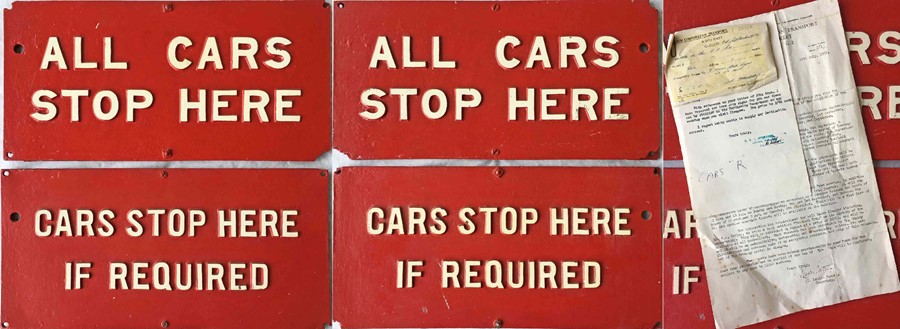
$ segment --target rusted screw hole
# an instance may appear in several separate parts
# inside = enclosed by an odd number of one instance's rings
[[[338,4],[338,8],[344,8],[344,3],[340,2]]]
[[[336,175],[341,174],[342,170],[343,169],[339,168],[335,170],[334,173]]]
[[[639,47],[640,51],[643,53],[647,53],[649,50],[649,45],[645,43],[641,43]]]
[[[16,222],[20,220],[20,215],[18,212],[14,212],[10,214],[10,219],[12,222]]]
[[[653,171],[654,175],[659,175],[660,171],[660,169],[658,168],[654,168]]]
[[[649,220],[652,216],[651,212],[646,210],[645,210],[641,213],[641,217],[645,220]]]
[[[163,150],[163,157],[166,158],[171,158],[173,155],[173,150],[171,149],[167,149]]]
[[[495,11],[499,11],[500,7],[500,4],[494,4],[492,7],[492,11],[497,12]]]
[[[327,175],[327,172],[323,170],[323,171],[320,172],[320,176],[324,176],[323,177]]]
[[[496,328],[501,328],[503,323],[501,320],[498,319],[493,322],[493,327]]]
[[[330,4],[327,2],[323,2],[323,8],[327,8],[326,9],[330,7]]]
[[[24,53],[24,49],[25,50],[23,45],[16,43],[13,48],[15,54],[20,54]]]

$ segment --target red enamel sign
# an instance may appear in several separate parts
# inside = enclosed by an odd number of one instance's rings
[[[900,148],[896,148],[896,140],[900,139],[900,27],[893,19],[878,19],[878,17],[900,17],[900,9],[895,2],[880,0],[851,1],[843,0],[841,7],[845,29],[848,34],[851,62],[855,79],[860,92],[863,117],[873,158],[877,160],[900,160]]]
[[[323,8],[322,1],[258,2],[17,2],[5,14],[5,68],[4,157],[14,160],[312,160],[330,148],[330,8]]]
[[[664,329],[715,329],[707,284],[703,271],[703,261],[700,244],[696,230],[688,229],[694,218],[690,214],[690,203],[684,169],[666,169],[664,173],[664,194],[666,214],[663,220],[664,226]],[[768,329],[775,328],[790,329],[813,328],[827,329],[860,328],[892,328],[896,326],[896,320],[889,316],[900,303],[900,292],[866,298],[822,308],[800,312],[742,328],[753,329]],[[891,243],[896,257],[900,254],[900,245],[895,237],[898,229],[896,219],[900,212],[900,169],[877,169],[876,174],[885,210],[892,235]]]
[[[877,0],[841,0],[841,13],[850,44],[850,59],[858,89],[862,92],[862,114],[874,160],[900,160],[900,148],[895,147],[895,142],[900,136],[900,78],[900,29],[892,19],[878,19],[882,17],[895,17],[900,15],[900,8],[893,1]],[[807,0],[795,0],[767,1],[747,0],[733,1],[721,6],[710,6],[707,0],[672,0],[666,2],[664,24],[666,34],[685,29],[713,24],[763,13],[807,2]],[[669,101],[667,96],[664,118],[665,159],[682,159],[677,132]]]
[[[659,179],[653,168],[441,167],[412,168],[346,167],[335,177],[334,250],[334,319],[345,328],[471,327],[556,328],[652,328],[661,321],[659,211]]]
[[[657,13],[646,1],[609,1],[546,2],[344,1],[335,7],[335,73],[334,112],[335,147],[355,159],[390,158],[610,159],[656,158],[659,149]]]
[[[715,328],[708,288],[704,273],[703,259],[694,219],[690,211],[691,207],[684,170],[680,169],[664,169],[663,191],[665,215],[660,221],[664,224],[663,239],[664,256],[663,267],[663,289],[664,311],[663,328],[672,329],[690,329]]]
[[[329,322],[328,176],[320,170],[169,170],[129,169],[121,170],[9,170],[2,178],[2,322],[10,328],[318,328]]]

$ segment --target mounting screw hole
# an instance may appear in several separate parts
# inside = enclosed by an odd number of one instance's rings
[[[11,173],[7,170],[4,170],[3,172],[3,176],[4,176],[8,177],[10,174]]]
[[[9,328],[9,323],[7,322],[3,322],[2,325],[3,328]]]
[[[338,4],[338,8],[344,8],[344,3],[340,2]]]
[[[649,50],[649,45],[645,43],[641,43],[639,47],[640,51],[643,53],[647,53]]]
[[[10,214],[10,219],[12,222],[16,222],[20,220],[20,215],[18,212],[14,212]]]
[[[13,158],[14,154],[13,152],[7,152],[6,155],[9,158]]]
[[[20,54],[24,53],[24,46],[21,44],[15,44],[13,48],[15,54]]]
[[[641,213],[641,217],[645,220],[649,220],[650,219],[652,215],[650,211],[645,210]]]

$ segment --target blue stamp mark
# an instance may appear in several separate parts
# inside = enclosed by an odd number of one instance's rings
[[[780,137],[773,134],[769,134],[771,135],[760,136],[755,139],[748,139],[747,141],[754,145],[758,145],[762,147],[770,145],[784,144],[784,140]]]

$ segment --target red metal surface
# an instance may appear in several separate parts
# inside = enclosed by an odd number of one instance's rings
[[[900,86],[900,64],[887,64],[875,58],[882,55],[895,56],[896,51],[884,47],[878,43],[882,33],[890,31],[900,31],[894,21],[883,17],[895,17],[900,15],[900,9],[894,1],[880,0],[841,0],[840,4],[845,30],[849,32],[862,32],[868,35],[871,44],[866,52],[871,64],[862,64],[860,56],[852,51],[850,57],[857,86],[874,86],[882,92],[882,99],[877,108],[882,119],[876,121],[871,108],[862,108],[864,122],[874,160],[900,160],[900,148],[895,147],[895,142],[900,136],[900,117],[891,119],[889,107],[891,95],[889,91],[890,86]],[[675,31],[723,22],[808,2],[808,0],[779,0],[777,6],[772,6],[773,2],[760,0],[741,0],[712,4],[704,0],[670,0],[665,3],[664,30],[666,35]],[[682,159],[681,151],[668,97],[666,95],[664,115],[664,159]],[[900,40],[888,38],[888,42],[896,47]],[[900,110],[895,105],[895,112]],[[860,43],[859,39],[852,43]]]
[[[895,141],[900,138],[900,115],[896,114],[900,109],[897,104],[900,99],[900,63],[887,64],[877,59],[878,56],[887,55],[893,57],[897,56],[897,49],[900,49],[900,38],[891,38],[886,41],[892,45],[879,44],[884,32],[900,31],[900,26],[892,19],[880,19],[880,17],[900,17],[900,9],[895,1],[875,0],[854,1],[842,0],[841,7],[845,29],[849,32],[862,32],[868,35],[871,45],[865,52],[870,60],[870,64],[862,64],[860,55],[854,52],[850,55],[855,80],[858,86],[870,86],[878,88],[882,94],[882,99],[876,107],[881,118],[877,120],[873,109],[866,107],[862,109],[863,117],[869,142],[871,147],[872,155],[875,160],[900,160],[900,148],[896,147]],[[892,86],[898,92],[892,96],[889,90]],[[893,98],[893,109],[888,108]],[[894,49],[886,49],[890,45]],[[851,42],[858,43],[859,39]]]
[[[12,328],[141,328],[192,328],[321,328],[330,319],[328,232],[328,177],[318,170],[167,170],[128,169],[124,170],[12,170],[2,178],[2,321]],[[109,290],[109,262],[163,262],[264,263],[269,268],[269,284],[265,290],[226,291],[216,290]],[[299,210],[294,231],[301,232],[298,238],[271,237],[218,238],[218,209],[250,209]],[[112,236],[38,237],[35,231],[35,212],[39,209],[67,209],[73,212],[70,221],[75,226],[75,209],[112,210],[116,216],[110,221],[116,229]],[[142,219],[145,231],[143,236],[131,237],[125,231],[130,226],[126,214],[133,209],[198,209],[207,212],[206,225],[198,227],[194,236],[171,237],[167,225],[162,227],[160,236],[153,236],[149,216]],[[65,290],[65,262],[92,262],[91,276],[80,290]],[[13,212],[21,215],[18,221],[11,221]],[[258,228],[258,217],[253,217],[253,229]],[[92,226],[99,232],[100,224]]]
[[[663,317],[663,328],[670,329],[688,329],[715,328],[707,284],[705,277],[701,248],[696,230],[690,232],[692,238],[686,238],[687,231],[685,210],[691,209],[684,169],[664,169],[664,177],[663,192],[665,216],[660,219],[663,225],[672,225],[667,222],[672,215],[677,217],[680,239],[671,234],[663,239]],[[690,294],[673,294],[674,276],[675,266],[682,268],[686,266],[697,266],[701,267],[701,272],[692,272],[691,276],[698,277],[700,281],[690,284]],[[684,281],[679,280],[678,286],[680,292]],[[679,279],[683,278],[683,269],[679,273]]]
[[[16,2],[11,10],[4,11],[5,21],[4,55],[5,59],[5,133],[4,156],[16,160],[312,160],[330,148],[330,8],[323,8],[322,1],[260,2],[84,2],[52,1],[48,2]],[[198,99],[198,89],[207,89],[207,104],[211,105],[211,90],[239,90],[238,96],[221,97],[231,103],[220,112],[227,115],[238,115],[238,122],[197,122],[197,110],[190,111],[191,122],[179,122],[179,92],[181,88],[190,89],[190,100]],[[80,101],[80,122],[71,122],[69,96],[53,99],[60,111],[55,120],[40,122],[29,116],[38,109],[32,105],[32,94],[41,89],[49,89],[59,95],[63,89],[87,89],[92,93]],[[252,37],[260,44],[256,59],[259,69],[250,71],[245,60],[237,70],[231,70],[231,41],[232,37]],[[265,107],[269,122],[262,123],[254,111],[250,122],[243,122],[241,90],[257,89],[269,93],[270,103]],[[120,108],[118,115],[110,121],[100,121],[91,110],[93,97],[102,90],[111,90],[119,96]],[[285,97],[295,104],[284,113],[301,116],[301,122],[275,122],[274,106],[276,89],[301,89],[302,97]],[[278,71],[263,64],[274,57],[267,54],[266,41],[273,37],[286,37],[292,44],[283,47],[291,56],[290,65]],[[125,89],[145,89],[153,93],[154,101],[148,109],[136,110],[134,122],[126,122]],[[194,45],[177,53],[193,62],[193,66],[179,72],[167,62],[167,47],[175,36],[187,36]],[[54,63],[46,70],[39,69],[50,36],[58,37],[69,70],[59,70]],[[196,69],[207,37],[216,37],[224,69],[215,71],[211,63],[205,70]],[[73,69],[75,36],[83,37],[84,60],[100,62],[101,69]],[[112,37],[113,60],[129,62],[126,70],[102,69],[104,37]],[[19,44],[23,53],[15,53]]]
[[[502,327],[567,328],[652,328],[661,320],[659,212],[659,179],[652,168],[575,168],[511,167],[499,169],[488,167],[438,167],[416,168],[353,167],[344,169],[335,179],[334,284],[334,318],[346,328],[447,327],[494,327],[497,320]],[[598,260],[602,267],[602,285],[595,289],[534,289],[442,288],[441,261],[490,260]],[[550,236],[550,211],[551,207],[577,207],[630,208],[627,227],[632,235]],[[448,228],[445,234],[415,235],[370,235],[367,230],[367,212],[370,207],[443,207],[449,214],[444,219]],[[527,235],[483,234],[483,216],[474,216],[479,232],[465,236],[456,229],[462,222],[457,212],[464,207],[505,207],[535,207],[540,215],[537,223],[530,226]],[[396,288],[397,260],[424,260],[423,275],[411,288]],[[641,219],[644,209],[653,213],[649,220]]]
[[[699,241],[694,233],[694,239],[676,239],[672,237],[664,240],[664,320],[663,327],[667,329],[715,329],[708,291],[703,272],[695,272],[694,276],[700,277],[700,281],[691,285],[691,294],[672,294],[673,280],[673,265],[703,265],[703,261]],[[742,328],[751,329],[797,329],[896,328],[899,322],[892,315],[900,304],[900,292],[866,298],[822,308],[800,312]],[[675,211],[681,221],[680,228],[684,228],[684,209],[690,209],[690,204],[685,175],[683,169],[666,169],[664,173],[664,199],[666,211]],[[896,216],[900,215],[900,169],[883,169],[876,169],[876,173],[885,210],[891,212]],[[900,255],[900,244],[895,238],[891,242],[895,258]],[[891,229],[897,231],[899,225],[895,224]]]
[[[355,158],[499,158],[628,159],[657,158],[659,147],[657,28],[657,12],[645,1],[607,1],[546,2],[344,1],[335,7],[335,83],[334,106],[335,147]],[[572,88],[591,88],[598,91],[601,102],[596,106],[598,121],[588,121],[584,111],[580,111],[580,121],[523,121],[524,109],[519,110],[519,121],[508,120],[508,88],[515,87],[522,98],[526,88],[534,88],[538,100],[542,88],[567,88],[566,94],[549,97],[558,100],[558,106],[551,108],[550,113],[566,113],[570,119]],[[586,68],[577,68],[574,60],[569,57],[568,68],[560,68],[560,39],[563,35],[583,37],[589,45],[585,54]],[[620,55],[619,63],[611,68],[599,68],[590,62],[601,57],[592,50],[593,41],[600,36],[613,36],[621,42],[612,46]],[[446,92],[449,103],[447,113],[440,119],[428,119],[421,108],[422,96],[429,88]],[[630,88],[630,95],[613,95],[623,103],[613,111],[630,114],[629,120],[603,120],[603,88]],[[361,97],[368,88],[377,88],[389,94],[382,98],[387,112],[381,119],[365,119],[359,112],[375,110],[362,104]],[[455,121],[455,88],[474,88],[483,95],[480,106],[463,111],[462,121]],[[495,57],[498,40],[507,34],[521,39],[521,46],[507,49],[508,54],[520,60],[520,65],[512,69],[503,68]],[[388,37],[398,69],[388,69],[382,61],[377,69],[369,69],[378,36]],[[525,69],[529,52],[537,35],[545,38],[552,68],[544,69],[539,62],[534,69]],[[388,93],[391,88],[418,88],[418,96],[411,96],[408,121],[400,121],[399,98]],[[410,36],[412,60],[428,60],[427,68],[402,68],[402,36]],[[457,61],[456,69],[432,68],[432,36],[440,36],[440,59]],[[536,105],[536,118],[540,118],[540,101]],[[641,51],[641,44],[648,46],[646,54]]]

